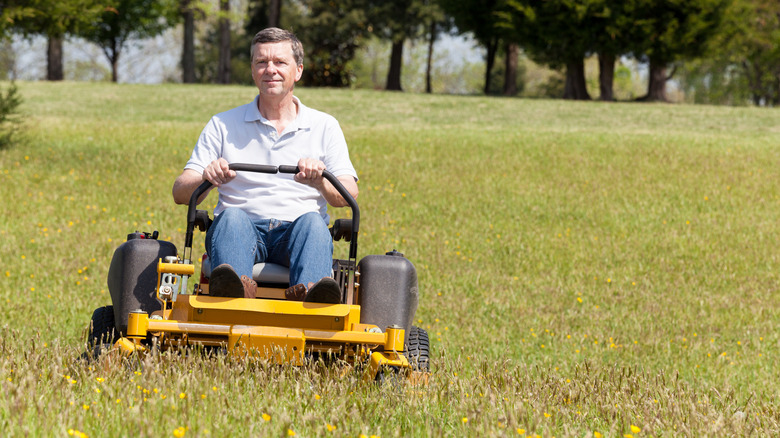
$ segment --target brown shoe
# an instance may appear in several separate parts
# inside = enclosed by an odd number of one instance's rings
[[[222,264],[213,269],[209,281],[209,296],[240,298],[244,297],[244,286],[241,279],[232,267],[228,264]]]
[[[309,302],[335,304],[341,304],[342,294],[339,284],[333,278],[325,277],[310,287],[310,288],[304,299],[305,302]]]
[[[256,293],[257,285],[255,281],[251,278],[245,275],[241,276],[241,280],[243,287],[244,294],[244,298],[252,299],[256,299]]]
[[[303,301],[306,296],[306,287],[302,284],[298,284],[289,287],[285,291],[285,299],[293,301]]]

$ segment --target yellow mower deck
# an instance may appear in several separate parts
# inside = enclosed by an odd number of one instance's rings
[[[418,381],[420,373],[412,373],[411,365],[403,353],[405,332],[402,328],[388,327],[383,333],[376,325],[360,324],[360,305],[326,304],[263,299],[226,298],[192,294],[172,294],[165,286],[187,284],[181,280],[194,272],[193,264],[165,263],[159,261],[158,299],[163,303],[162,309],[150,315],[140,311],[129,313],[127,335],[116,342],[115,347],[128,354],[146,352],[145,342],[149,336],[157,339],[157,345],[164,349],[192,346],[224,347],[228,352],[260,357],[278,364],[304,365],[306,353],[324,353],[351,363],[368,364],[365,379],[374,379],[382,367],[394,367]]]

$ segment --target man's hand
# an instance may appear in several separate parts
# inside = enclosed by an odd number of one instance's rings
[[[328,203],[335,207],[343,207],[348,205],[332,184],[323,178],[322,174],[326,167],[322,161],[310,158],[302,158],[297,164],[299,171],[294,177],[295,181],[312,187],[318,190],[325,198]],[[358,195],[358,188],[355,180],[352,176],[344,175],[337,178],[355,199]]]
[[[192,169],[185,169],[175,182],[172,190],[174,201],[178,204],[187,204],[192,194],[201,183],[206,180],[210,181],[213,185],[208,190],[201,195],[197,202],[202,202],[213,187],[217,187],[230,181],[236,177],[236,172],[229,169],[229,164],[225,159],[219,158],[208,165],[202,174]]]
[[[321,161],[310,158],[301,158],[297,165],[299,172],[294,177],[295,181],[312,187],[322,191],[324,179],[323,179],[322,174],[323,170],[327,170],[325,164]]]
[[[229,169],[229,163],[223,158],[219,158],[208,165],[203,172],[202,176],[203,180],[209,180],[214,186],[219,187],[220,185],[228,183],[236,177],[236,172]]]

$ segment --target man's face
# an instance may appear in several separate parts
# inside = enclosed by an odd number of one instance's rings
[[[296,64],[290,41],[256,44],[252,61],[252,77],[261,95],[268,96],[282,96],[292,91],[294,84],[301,78],[303,67]]]

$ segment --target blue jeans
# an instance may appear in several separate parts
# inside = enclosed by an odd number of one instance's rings
[[[318,282],[322,277],[332,277],[333,242],[327,224],[320,214],[312,212],[302,215],[293,222],[280,221],[275,219],[252,220],[244,211],[238,208],[227,208],[217,216],[207,232],[206,247],[213,268],[226,263],[232,266],[239,276],[245,275],[251,278],[254,264],[266,262],[279,264],[290,268],[290,285],[301,283],[308,287],[308,282]]]

